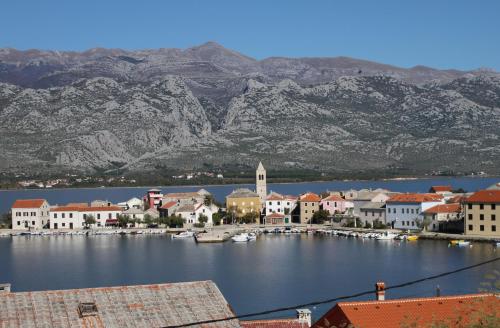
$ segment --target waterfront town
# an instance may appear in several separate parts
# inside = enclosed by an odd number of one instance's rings
[[[121,228],[152,229],[156,228],[199,229],[242,227],[263,227],[265,232],[309,232],[319,230],[323,226],[358,229],[365,231],[389,231],[404,234],[433,233],[464,238],[477,238],[495,241],[500,240],[500,231],[497,219],[500,215],[500,182],[484,190],[469,192],[444,185],[430,186],[427,193],[399,193],[384,189],[374,189],[327,191],[320,194],[309,192],[299,195],[284,195],[268,190],[266,172],[263,164],[259,162],[256,172],[255,189],[237,188],[227,195],[224,204],[219,203],[209,192],[203,189],[192,192],[162,193],[161,189],[152,188],[145,194],[115,204],[106,200],[95,200],[89,203],[49,204],[45,199],[18,199],[13,203],[10,215],[12,233],[25,234],[61,233],[82,230],[103,231]],[[387,238],[387,233],[381,238]]]

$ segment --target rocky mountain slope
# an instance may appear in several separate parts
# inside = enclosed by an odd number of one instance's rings
[[[500,172],[500,76],[492,71],[459,72],[435,70],[421,67],[406,69],[346,58],[309,58],[301,59],[271,58],[258,61],[212,43],[184,50],[170,49],[135,51],[96,49],[81,53],[0,49],[0,97],[0,170],[10,172],[39,170],[49,172],[68,169],[87,171],[102,170],[152,170],[160,168],[196,169],[208,164],[217,167],[228,165],[252,165],[259,158],[272,168],[313,169],[324,172],[349,172],[366,170],[423,173],[439,170]]]

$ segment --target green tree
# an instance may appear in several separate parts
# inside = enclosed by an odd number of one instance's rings
[[[206,215],[202,214],[200,214],[198,219],[199,223],[202,223],[204,227],[204,225],[208,222],[208,217]]]
[[[181,216],[172,215],[168,217],[166,221],[166,225],[171,228],[179,228],[183,227],[184,221]]]
[[[145,217],[144,218],[143,222],[148,226],[152,224],[153,223],[153,219],[151,215],[147,214],[143,216]]]
[[[373,228],[376,229],[386,229],[387,227],[387,225],[381,222],[381,221],[377,219],[373,221]]]
[[[220,225],[222,220],[223,216],[221,212],[217,212],[212,215],[212,221],[214,225]]]
[[[117,216],[119,226],[123,228],[126,228],[130,220],[128,216],[120,214],[120,215]]]
[[[320,209],[313,214],[312,221],[313,224],[323,224],[326,220],[327,222],[328,218],[329,212],[325,210]]]
[[[258,217],[258,214],[255,212],[250,212],[248,213],[247,213],[238,219],[238,222],[248,224],[255,223]]]
[[[92,225],[96,223],[96,220],[94,216],[92,215],[86,215],[84,218],[84,223],[86,228],[89,228],[91,224]]]
[[[204,199],[204,203],[206,206],[215,205],[220,208],[221,206],[222,208],[222,204],[219,203],[212,194],[207,194]]]
[[[0,228],[12,228],[12,216],[10,212],[8,213],[4,213],[0,218]]]
[[[364,227],[364,228],[369,229],[373,228],[372,227],[372,224],[371,224],[367,221],[366,220]]]

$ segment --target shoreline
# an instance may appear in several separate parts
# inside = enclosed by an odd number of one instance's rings
[[[241,186],[252,185],[255,183],[230,183],[226,184],[204,184],[182,185],[183,184],[175,185],[155,185],[133,186],[106,186],[84,187],[76,187],[72,186],[63,188],[22,188],[0,189],[0,192],[11,191],[39,191],[62,190],[79,190],[102,189],[132,189],[155,188],[197,188],[212,187],[235,186]],[[447,180],[452,179],[471,179],[500,178],[500,176],[449,176],[401,177],[391,178],[369,179],[353,179],[331,180],[312,180],[288,182],[268,182],[268,185],[282,185],[299,184],[316,183],[357,182],[401,182],[422,180],[443,179]]]

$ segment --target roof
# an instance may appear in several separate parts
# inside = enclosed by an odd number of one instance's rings
[[[321,200],[320,196],[314,193],[305,193],[299,197],[299,200],[302,202],[320,202]]]
[[[163,198],[171,199],[169,198],[178,199],[189,199],[198,197],[202,197],[205,195],[203,195],[198,192],[182,192],[178,193],[170,193],[163,195]]]
[[[338,195],[331,195],[325,198],[323,198],[323,201],[344,201],[345,199]]]
[[[462,194],[451,197],[446,201],[449,203],[461,203],[467,199],[467,196],[466,196]]]
[[[389,192],[383,189],[377,189],[375,190],[363,190],[358,192],[355,196],[353,200],[360,201],[364,200],[369,201],[381,194],[387,195],[388,193]]]
[[[500,203],[500,190],[491,190],[487,189],[489,190],[481,190],[476,192],[469,197],[467,198],[466,202],[471,203]]]
[[[448,327],[457,327],[455,322],[459,317],[463,317],[459,322],[463,323],[463,318],[472,317],[471,312],[480,310],[490,314],[500,307],[500,300],[492,294],[471,294],[467,295],[406,299],[379,301],[351,302],[340,302],[312,326],[318,328],[324,326],[326,322],[333,326],[351,325],[355,327],[392,328],[407,327],[426,327],[433,323],[445,321]]]
[[[169,209],[177,205],[177,202],[173,201],[169,201],[171,202],[168,202],[164,204],[159,208],[163,209]]]
[[[12,208],[22,209],[23,208],[27,209],[30,208],[39,208],[47,201],[44,199],[24,199],[22,200],[16,200],[12,206]]]
[[[52,212],[102,212],[113,211],[113,212],[117,211],[121,212],[123,208],[116,206],[102,206],[92,207],[70,206],[66,205],[68,206],[63,206],[55,207],[50,210]]]
[[[408,193],[404,194],[397,194],[390,197],[386,202],[387,203],[415,203],[432,202],[441,201],[443,198],[443,196],[439,194],[427,193],[423,194],[415,193]]]
[[[461,205],[458,203],[454,203],[452,204],[442,204],[436,205],[424,211],[424,213],[428,214],[449,213],[460,213],[461,211]]]
[[[257,328],[261,327],[274,328],[292,328],[296,327],[299,328],[304,327],[309,327],[306,322],[301,322],[295,318],[284,318],[282,319],[278,319],[258,320],[240,321],[240,325],[244,328]]]
[[[259,198],[259,195],[249,189],[245,188],[241,188],[234,190],[231,194],[226,197],[229,198],[251,198],[256,197],[254,198]]]
[[[177,213],[182,212],[191,212],[189,213],[195,212],[196,208],[194,204],[185,204],[187,205],[183,205],[178,208],[177,209],[176,211]]]
[[[50,327],[150,327],[175,326],[198,321],[227,318],[235,315],[229,305],[213,281],[199,281],[193,282],[146,285],[48,291],[22,292],[11,293],[5,292],[0,293],[0,327],[33,327],[37,326]],[[84,316],[80,315],[79,304],[94,301],[97,311]],[[202,326],[206,327],[239,327],[239,323],[236,319]]]
[[[142,209],[138,209],[133,207],[131,208],[130,208],[125,211],[123,211],[123,214],[144,214],[144,211],[140,210]]]
[[[279,213],[274,212],[268,215],[265,216],[268,218],[284,218],[284,215]]]
[[[366,209],[375,210],[385,210],[386,204],[383,202],[365,202],[367,203],[363,203],[360,207],[360,210]]]
[[[452,186],[436,185],[438,186],[432,186],[429,191],[430,192],[451,192],[452,190]]]
[[[267,202],[268,201],[280,201],[284,200],[284,196],[278,193],[272,192],[266,197]]]

